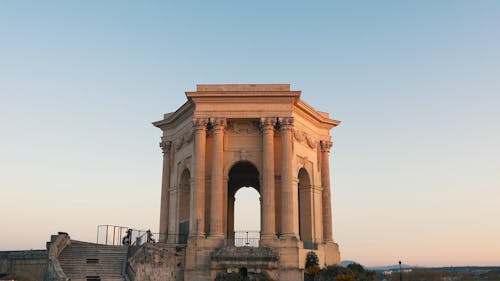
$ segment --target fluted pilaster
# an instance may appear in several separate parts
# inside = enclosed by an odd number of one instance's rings
[[[205,170],[206,138],[206,131],[207,119],[203,118],[193,118],[194,138],[194,161],[192,162],[193,178],[191,182],[190,196],[191,200],[190,207],[190,236],[204,236],[205,197]]]
[[[333,144],[331,141],[320,141],[321,153],[321,182],[323,190],[322,202],[323,210],[323,239],[325,242],[329,241],[333,241],[332,228],[332,220],[331,197],[330,175],[329,160],[329,153],[331,148]]]
[[[276,234],[275,225],[275,175],[274,171],[275,167],[274,158],[274,130],[276,119],[274,118],[261,118],[261,124],[263,147],[262,161],[263,165],[262,172],[262,208],[262,239],[270,238],[274,238]]]
[[[226,123],[224,118],[216,118],[211,120],[213,135],[213,148],[211,178],[210,219],[210,236],[219,237],[224,237],[223,224],[223,189],[223,142],[224,130]]]
[[[282,201],[281,206],[281,225],[282,235],[285,237],[296,237],[297,235],[294,230],[294,193],[293,186],[292,163],[293,156],[292,141],[293,117],[288,117],[286,118],[280,118],[281,144],[281,153],[282,159],[281,164],[282,168],[281,173],[281,182],[282,186],[281,191],[282,195],[281,197]]]
[[[162,148],[163,156],[162,186],[161,197],[160,220],[160,227],[159,229],[161,242],[166,242],[167,232],[168,234],[169,215],[169,211],[170,191],[169,193],[170,185],[170,155],[172,144],[171,146],[171,141],[165,141],[160,142],[160,147]]]

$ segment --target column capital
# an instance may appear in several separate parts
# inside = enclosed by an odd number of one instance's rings
[[[224,129],[226,126],[226,118],[222,117],[216,117],[214,118],[210,118],[210,123],[212,126],[212,130],[217,131],[224,130]]]
[[[268,117],[264,118],[264,117],[260,119],[260,126],[262,131],[273,130],[276,123],[276,118],[270,117]]]
[[[208,123],[208,118],[193,118],[193,126],[195,130],[206,130],[206,127]]]
[[[321,140],[320,143],[320,147],[322,152],[330,152],[331,147],[333,146],[333,142],[329,140]]]
[[[168,154],[170,151],[172,146],[172,142],[171,141],[163,140],[159,143],[159,145],[162,150],[163,154],[168,155]]]
[[[281,131],[292,130],[293,128],[294,122],[294,118],[292,117],[280,117],[278,120],[280,125],[280,129]]]

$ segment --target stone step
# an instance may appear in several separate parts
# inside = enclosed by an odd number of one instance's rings
[[[122,269],[126,261],[128,248],[125,246],[112,246],[102,245],[72,240],[70,245],[65,248],[59,256],[59,260],[61,267],[66,275],[73,281],[87,281],[87,276],[99,276],[102,281],[124,281],[122,274]],[[98,263],[88,263],[86,259],[97,259]]]

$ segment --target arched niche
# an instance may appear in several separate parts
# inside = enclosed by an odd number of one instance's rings
[[[186,244],[189,233],[190,208],[190,181],[191,177],[189,169],[185,168],[182,172],[179,181],[179,212],[178,223],[179,221],[178,230],[178,242],[181,244]]]
[[[300,168],[298,174],[298,193],[299,233],[300,239],[305,243],[312,243],[314,235],[314,227],[313,216],[314,212],[313,205],[313,195],[310,175],[305,168]]]

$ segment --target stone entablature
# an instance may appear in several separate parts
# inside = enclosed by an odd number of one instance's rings
[[[243,84],[239,85],[198,85],[196,92],[186,92],[187,102],[176,111],[164,115],[164,119],[153,123],[163,131],[161,145],[163,152],[163,169],[160,232],[174,234],[190,234],[186,254],[186,279],[203,276],[203,271],[210,270],[210,253],[220,248],[224,239],[232,237],[234,229],[234,192],[244,184],[251,184],[261,194],[261,244],[276,250],[280,255],[279,266],[299,270],[292,274],[293,270],[279,273],[280,277],[297,274],[303,266],[298,259],[304,252],[304,245],[316,245],[321,265],[339,262],[338,248],[333,239],[331,208],[329,153],[331,145],[330,130],[341,122],[330,118],[327,113],[317,111],[300,99],[301,91],[291,91],[288,84]]]

